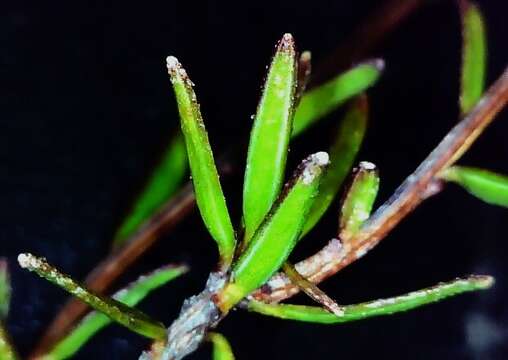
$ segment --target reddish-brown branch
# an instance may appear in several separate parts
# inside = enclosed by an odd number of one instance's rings
[[[126,245],[110,255],[104,260],[90,273],[85,282],[88,288],[98,293],[102,293],[107,290],[116,279],[125,272],[127,268],[151,247],[163,231],[168,231],[177,224],[194,208],[194,196],[191,184],[187,184],[184,188],[163,207],[160,212],[151,219],[133,236]],[[32,355],[33,358],[46,353],[65,334],[69,331],[76,322],[88,311],[89,307],[78,299],[72,297],[64,306],[48,328],[36,347]]]
[[[468,149],[494,117],[508,103],[508,66],[502,75],[491,87],[473,110],[447,134],[441,142],[422,163],[402,184],[387,202],[378,209],[362,228],[358,235],[349,241],[347,246],[342,246],[337,239],[332,240],[327,246],[314,255],[302,261],[296,265],[296,269],[303,276],[313,282],[318,283],[333,275],[343,268],[361,257],[376,245],[404,218],[417,206],[429,196],[429,186],[432,186],[436,175],[445,168],[454,162]],[[299,288],[295,285],[283,274],[277,274],[260,290],[253,294],[254,298],[268,302],[275,302],[283,300],[299,292]]]
[[[335,51],[319,64],[317,72],[313,73],[312,77],[311,86],[315,86],[325,81],[338,72],[349,67],[354,63],[359,61],[377,47],[378,47],[382,40],[397,28],[402,22],[419,8],[424,2],[424,0],[389,0],[381,7],[375,11],[355,30],[346,43],[336,49]]]

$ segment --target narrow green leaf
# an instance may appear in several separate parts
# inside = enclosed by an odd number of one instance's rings
[[[330,113],[347,100],[363,92],[367,89],[375,84],[384,68],[384,62],[380,59],[374,60],[362,63],[343,73],[332,79],[324,84],[309,91],[304,94],[296,110],[293,124],[292,137],[297,136],[320,119]]]
[[[208,137],[202,118],[199,106],[193,89],[193,85],[186,72],[175,57],[169,56],[167,60],[168,72],[172,82],[179,110],[182,130],[185,140],[197,204],[206,227],[218,245],[221,262],[221,266],[227,267],[231,262],[235,246],[235,235],[219,179]]]
[[[354,172],[353,178],[344,198],[340,214],[339,227],[339,234],[341,239],[345,241],[357,233],[361,226],[369,217],[379,189],[379,176],[375,165],[369,162],[361,162]]]
[[[482,14],[477,6],[473,3],[466,0],[461,0],[461,9],[463,42],[462,57],[461,83],[460,106],[462,115],[467,114],[476,104],[483,94],[485,83],[487,49],[485,27]]]
[[[321,182],[320,189],[312,208],[309,213],[302,232],[302,238],[306,234],[316,225],[332,203],[342,185],[344,180],[350,171],[363,140],[366,131],[368,112],[368,104],[366,96],[360,96],[351,106],[341,123],[338,129],[334,142],[329,150],[330,158],[330,165]]]
[[[497,174],[486,170],[477,168],[460,166],[452,166],[439,175],[441,178],[447,181],[456,183],[464,188],[470,193],[480,199],[490,204],[506,207],[508,207],[508,177],[506,176]]]
[[[227,339],[221,334],[212,332],[208,336],[209,340],[213,343],[213,360],[234,360],[235,358],[230,345]]]
[[[1,258],[0,261],[0,321],[5,320],[9,312],[10,303],[11,299],[11,291],[10,274],[9,274],[7,261],[5,258]]]
[[[3,360],[17,360],[18,356],[12,346],[11,342],[10,337],[1,320],[0,322],[0,359]]]
[[[183,136],[179,131],[178,133],[171,141],[160,162],[153,172],[147,184],[142,192],[138,197],[131,211],[120,226],[114,238],[113,245],[115,249],[122,246],[129,238],[133,234],[139,230],[143,223],[155,214],[159,209],[178,189],[186,173],[188,164]]]
[[[72,356],[93,336],[99,331],[111,323],[110,319],[102,313],[93,311],[80,321],[77,326],[50,351],[47,355],[43,356],[41,360],[59,360],[68,358]],[[128,306],[135,306],[151,292],[188,271],[187,266],[165,266],[151,273],[141,277],[137,280],[125,288],[115,293],[112,298]]]
[[[256,301],[249,302],[249,310],[270,316],[285,319],[316,323],[329,324],[336,324],[359,320],[376,316],[388,315],[409,310],[466,292],[487,289],[493,285],[494,279],[489,276],[471,276],[464,279],[458,279],[454,281],[446,283],[442,283],[430,288],[412,292],[402,296],[372,301],[354,305],[343,306],[344,311],[343,315],[339,316],[330,313],[322,308],[316,307],[298,305],[276,304],[267,304]]]
[[[231,281],[219,295],[219,305],[222,311],[226,312],[230,309],[244,297],[268,280],[271,275],[280,268],[291,252],[297,242],[307,215],[319,187],[320,179],[329,160],[328,153],[320,152],[310,156],[301,163],[292,179],[286,186],[284,190],[254,235],[252,240],[233,267]]]
[[[62,273],[52,266],[43,258],[39,258],[27,253],[18,255],[19,266],[35,273],[67,291],[95,309],[103,313],[116,322],[139,334],[149,338],[158,339],[165,339],[166,335],[166,329],[163,324],[150,318],[145,314],[120,302],[113,299],[95,294],[78,283],[68,276]]]
[[[290,34],[285,34],[278,44],[266,80],[251,132],[245,172],[243,192],[243,217],[245,228],[244,240],[248,242],[272,206],[280,191],[284,178],[288,147],[292,125],[296,82],[296,53],[293,39]]]
[[[7,260],[4,258],[0,258],[0,359],[5,360],[16,360],[18,357],[11,343],[10,337],[5,327],[4,322],[6,319],[9,312],[11,297],[11,291],[10,273],[9,275]]]

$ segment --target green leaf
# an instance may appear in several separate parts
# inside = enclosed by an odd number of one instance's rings
[[[68,358],[72,356],[94,335],[112,322],[106,315],[95,311],[89,314],[79,322],[77,326],[50,351],[47,355],[43,356],[41,360],[58,360]],[[151,273],[141,277],[130,285],[114,294],[112,298],[130,307],[137,305],[142,300],[152,291],[164,285],[188,271],[187,267],[183,266],[165,266]]]
[[[243,217],[245,228],[244,240],[248,242],[272,206],[280,191],[284,179],[285,169],[294,110],[294,101],[296,82],[296,55],[293,38],[290,34],[285,34],[278,44],[266,80],[251,132],[245,172],[243,192]]]
[[[12,346],[11,342],[10,337],[1,320],[0,322],[0,359],[3,360],[17,360],[18,356]]]
[[[405,295],[386,299],[382,299],[343,307],[344,311],[343,315],[339,316],[330,313],[322,308],[316,307],[298,305],[276,304],[267,304],[256,301],[250,301],[248,309],[262,314],[279,318],[306,322],[326,324],[336,324],[359,320],[376,316],[388,315],[409,310],[466,292],[487,289],[493,285],[494,279],[489,276],[471,276],[464,279],[458,279],[454,281],[446,283],[442,283],[430,288],[412,292]]]
[[[363,92],[376,83],[384,67],[384,62],[380,59],[374,60],[362,63],[343,73],[332,79],[324,84],[309,91],[304,94],[296,110],[293,124],[292,137],[297,136],[320,119],[330,113],[347,100]]]
[[[334,142],[329,150],[330,158],[330,165],[321,182],[320,189],[313,206],[310,211],[302,232],[302,238],[306,234],[316,225],[332,203],[342,185],[344,180],[350,171],[357,154],[361,146],[366,130],[368,111],[368,105],[366,96],[360,96],[352,105],[346,114],[339,127]]]
[[[466,0],[460,0],[463,32],[463,40],[461,80],[460,109],[463,115],[467,114],[476,104],[483,94],[485,83],[487,49],[485,28],[482,14],[476,5]]]
[[[340,214],[339,229],[340,238],[344,241],[354,236],[363,224],[370,216],[379,188],[379,176],[375,165],[369,162],[361,162],[354,172],[353,178],[344,198]]]
[[[11,299],[11,292],[12,292],[10,280],[10,274],[9,274],[7,261],[5,258],[1,258],[0,261],[0,321],[5,320],[9,312],[10,303]]]
[[[235,358],[230,345],[227,339],[221,334],[212,332],[208,334],[208,338],[213,344],[213,360],[234,360]]]
[[[95,309],[105,314],[112,320],[145,337],[156,339],[165,339],[166,335],[166,329],[163,324],[150,318],[145,314],[118,301],[107,297],[96,294],[87,289],[68,276],[62,273],[52,266],[43,258],[39,258],[27,253],[18,255],[19,266],[35,273],[67,291]]]
[[[18,357],[11,343],[10,337],[5,327],[4,322],[6,319],[9,312],[11,297],[11,292],[10,273],[9,275],[7,260],[1,257],[0,262],[0,359],[5,360],[16,360]]]
[[[232,279],[221,292],[218,297],[219,306],[224,314],[228,311],[244,297],[268,280],[271,275],[280,268],[291,252],[297,242],[307,215],[318,189],[321,178],[325,168],[329,161],[328,155],[322,151],[310,156],[301,163],[292,179],[286,186],[284,190],[254,235],[252,240],[234,265],[232,271]]]
[[[118,248],[124,244],[133,234],[137,232],[142,225],[158,211],[163,204],[175,194],[183,180],[186,172],[188,163],[186,153],[184,140],[180,131],[171,141],[160,162],[153,172],[147,184],[142,192],[138,197],[131,211],[120,226],[114,238],[113,247]]]
[[[185,140],[197,204],[206,227],[218,245],[220,257],[221,266],[226,267],[231,263],[236,241],[234,232],[225,199],[223,194],[208,137],[202,118],[199,106],[193,89],[193,85],[186,72],[175,57],[169,56],[167,60],[168,71],[172,82],[179,110],[182,130]]]
[[[482,169],[470,167],[457,166],[453,166],[441,172],[440,178],[450,182],[456,183],[466,189],[469,193],[490,204],[506,207],[508,207],[508,177],[501,175]]]

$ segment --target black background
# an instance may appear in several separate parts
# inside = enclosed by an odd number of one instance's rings
[[[169,54],[178,56],[194,81],[216,155],[245,143],[265,70],[277,39],[285,32],[293,32],[300,50],[311,49],[315,65],[339,44],[379,1],[285,1],[213,2],[203,3],[168,0],[147,2],[4,2],[0,25],[1,112],[0,121],[0,253],[9,258],[13,274],[14,298],[8,326],[21,353],[26,354],[67,296],[52,285],[17,268],[15,258],[21,250],[43,255],[63,270],[81,279],[107,254],[113,231],[176,127],[177,113],[163,59]],[[238,359],[390,358],[395,359],[504,359],[508,353],[508,343],[507,210],[483,204],[452,185],[445,192],[426,202],[369,255],[324,284],[323,288],[342,303],[352,303],[405,292],[470,273],[490,273],[498,279],[495,287],[486,293],[470,294],[405,314],[337,326],[324,326],[286,322],[236,311],[219,326],[231,341]],[[432,1],[401,26],[372,55],[384,57],[388,66],[379,84],[369,92],[372,112],[368,135],[359,159],[377,163],[383,177],[379,201],[384,201],[456,122],[460,48],[459,18],[453,1]],[[168,324],[176,315],[183,298],[199,291],[216,257],[214,245],[195,211],[171,234],[163,237],[157,246],[120,281],[120,285],[166,262],[187,261],[194,271],[151,296],[139,307]],[[508,174],[508,113],[503,113],[460,163],[481,166]],[[148,342],[118,326],[111,326],[91,340],[76,359],[135,359]],[[506,6],[502,0],[479,1],[487,19],[489,43],[488,84],[500,74],[508,60]],[[326,149],[329,128],[325,123],[294,143],[291,155],[291,165],[310,152]],[[331,212],[319,227],[296,249],[295,260],[322,246],[334,233],[336,217]],[[242,174],[240,161],[236,174],[223,180],[229,206],[238,220]],[[209,359],[207,345],[189,358]],[[302,295],[293,301],[307,302]]]

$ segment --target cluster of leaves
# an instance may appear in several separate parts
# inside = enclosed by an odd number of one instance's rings
[[[213,294],[213,303],[222,318],[234,307],[240,306],[259,313],[284,319],[327,324],[340,323],[404,311],[458,294],[490,287],[494,280],[487,276],[472,276],[388,299],[381,299],[353,305],[339,305],[286,260],[298,242],[311,231],[332,204],[353,166],[367,127],[368,103],[365,91],[377,81],[383,69],[383,61],[378,59],[365,62],[313,89],[306,91],[310,70],[310,52],[298,55],[291,35],[285,34],[277,45],[266,79],[252,127],[244,179],[241,227],[235,231],[222,190],[217,169],[191,79],[175,57],[167,57],[167,65],[179,109],[182,132],[174,138],[163,158],[129,215],[119,229],[114,240],[114,249],[124,247],[128,239],[153,217],[162,204],[177,192],[189,165],[197,204],[206,227],[217,244],[219,255],[218,273],[225,281]],[[95,309],[78,323],[69,333],[40,358],[48,360],[64,359],[73,355],[97,332],[113,321],[155,341],[149,358],[167,358],[172,345],[165,325],[134,308],[148,293],[185,273],[186,266],[168,265],[140,278],[129,286],[110,297],[99,295],[59,271],[42,259],[29,254],[21,254],[18,259],[21,266],[36,273],[66,290]],[[369,162],[361,162],[354,170],[341,202],[336,246],[350,248],[371,214],[379,186],[379,178],[375,165]],[[483,95],[485,71],[485,33],[481,14],[475,6],[464,1],[462,5],[463,33],[463,59],[460,104],[462,116],[466,116]],[[351,104],[340,124],[328,152],[317,152],[305,158],[285,183],[286,163],[290,141],[345,102],[352,99]],[[452,165],[458,156],[438,176],[437,180],[457,183],[479,198],[493,204],[508,206],[508,178],[483,170]],[[295,284],[320,305],[314,306],[268,303],[254,299],[250,294],[267,283],[279,269]],[[0,265],[0,321],[7,316],[10,292],[6,263]],[[214,344],[214,359],[233,359],[232,351],[226,339],[218,333],[208,333],[207,339]],[[0,357],[11,360],[17,357],[0,322]]]

